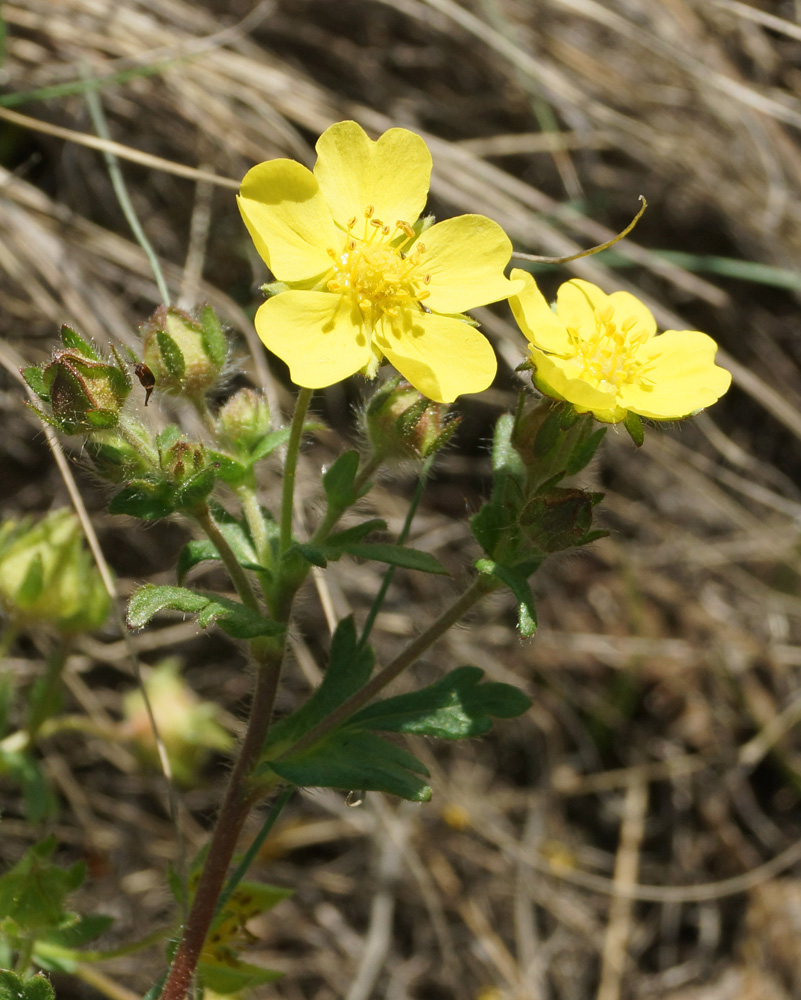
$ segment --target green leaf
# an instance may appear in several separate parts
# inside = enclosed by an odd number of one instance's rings
[[[171,424],[166,427],[157,435],[156,440],[157,448],[161,451],[166,451],[178,441],[182,439],[182,433],[180,427],[175,424]]]
[[[476,562],[476,568],[482,573],[492,575],[503,582],[510,589],[517,601],[518,611],[518,627],[522,637],[529,638],[534,634],[537,628],[537,618],[536,609],[532,592],[528,583],[528,577],[540,567],[542,559],[535,559],[513,568],[499,564],[489,559],[483,559]]]
[[[109,512],[114,515],[126,515],[145,520],[156,520],[173,514],[176,508],[172,496],[172,492],[165,483],[153,483],[142,480],[138,480],[118,492],[109,503]]]
[[[333,464],[324,474],[322,478],[323,485],[329,505],[336,510],[344,510],[351,506],[363,495],[364,491],[357,493],[355,486],[355,480],[358,473],[360,461],[358,451],[350,450],[339,456]]]
[[[213,544],[207,539],[191,541],[184,546],[179,555],[176,573],[179,584],[183,583],[188,571],[202,562],[211,560],[220,561],[220,556]],[[233,544],[228,532],[224,529],[222,525],[218,525],[222,533],[226,537],[240,564],[243,568],[260,572],[264,572],[265,568],[257,563],[255,552],[250,544],[249,539],[237,539],[244,543],[241,547],[237,544]]]
[[[15,866],[0,877],[0,913],[9,918],[28,936],[40,936],[44,931],[59,928],[65,915],[65,899],[83,882],[85,866],[80,862],[65,870],[49,863],[56,846],[56,837],[50,836],[29,849]]]
[[[55,1000],[55,993],[52,986],[46,977],[38,974],[28,979],[23,979],[9,970],[0,970],[0,1000]]]
[[[86,916],[79,917],[62,928],[47,932],[41,936],[41,940],[67,948],[79,948],[99,937],[109,929],[115,920],[112,916],[98,914],[91,914]]]
[[[190,510],[206,499],[214,487],[217,476],[214,466],[208,466],[183,482],[174,490],[174,500],[176,509],[185,510]]]
[[[641,447],[644,441],[644,430],[641,418],[636,414],[631,411],[628,411],[625,418],[624,425],[636,447]]]
[[[250,455],[250,459],[255,462],[267,456],[287,442],[291,434],[291,428],[287,427],[273,431],[265,435],[253,449]],[[314,428],[319,428],[320,424],[316,423],[312,425],[305,425],[305,429]]]
[[[200,309],[200,319],[203,347],[208,357],[215,365],[222,366],[226,360],[228,349],[228,342],[220,322],[213,308],[207,304]]]
[[[143,627],[161,610],[173,610],[197,615],[199,627],[206,628],[215,621],[230,636],[241,639],[251,639],[260,636],[277,636],[283,633],[284,625],[269,619],[233,600],[216,595],[174,586],[160,586],[146,584],[134,592],[129,602],[127,621],[129,628],[136,629]]]
[[[606,426],[601,426],[591,433],[574,448],[566,464],[566,474],[570,476],[577,474],[590,462],[606,433]]]
[[[354,730],[344,727],[326,737],[312,748],[300,754],[270,763],[270,768],[280,776],[298,786],[311,787],[326,787],[344,790],[360,789],[386,792],[411,801],[428,801],[431,797],[431,788],[416,775],[429,776],[426,767],[409,752],[370,732]]]
[[[75,350],[89,359],[96,361],[100,361],[100,356],[92,345],[78,334],[75,330],[63,324],[60,331],[61,339],[65,348]]]
[[[368,535],[374,531],[382,531],[387,529],[387,524],[382,518],[374,518],[338,532],[332,533],[326,540],[325,544],[334,547],[342,547],[349,544],[360,542]]]
[[[183,380],[185,373],[185,363],[183,355],[176,341],[165,330],[158,330],[155,334],[161,357],[170,376],[176,380]]]
[[[217,478],[226,483],[235,487],[247,481],[251,473],[251,463],[240,461],[220,451],[211,450],[207,452],[209,462],[213,465],[216,471]]]
[[[439,575],[449,575],[447,571],[436,558],[428,553],[400,545],[380,543],[348,543],[334,547],[330,545],[321,546],[327,554],[330,548],[335,552],[344,553],[358,558],[386,563],[391,565]],[[335,559],[340,557],[332,554],[328,558]]]
[[[41,401],[46,403],[50,403],[50,393],[47,385],[45,381],[43,370],[37,366],[30,366],[22,369],[21,374],[28,385]]]
[[[203,962],[198,963],[198,972],[203,985],[206,989],[222,996],[231,996],[240,994],[244,990],[275,981],[285,975],[285,973],[260,967],[244,962],[236,957],[235,953],[232,952],[226,956],[226,962],[220,965]]]
[[[463,666],[451,672],[444,678],[421,690],[381,701],[367,707],[351,718],[347,724],[347,729],[355,728],[430,736],[448,739],[462,739],[480,735],[490,730],[493,718],[512,718],[522,714],[530,708],[532,702],[522,691],[508,684],[497,682],[481,682],[484,672],[476,666]]]
[[[306,702],[294,712],[271,727],[265,747],[265,758],[276,756],[286,747],[301,737],[357,691],[361,689],[370,677],[374,662],[374,654],[370,647],[359,648],[354,619],[350,616],[339,622],[332,637],[329,655],[329,663],[320,685]]]

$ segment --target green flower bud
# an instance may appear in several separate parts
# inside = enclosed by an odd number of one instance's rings
[[[178,662],[172,658],[156,666],[145,681],[145,687],[156,721],[159,733],[167,752],[176,780],[189,785],[212,750],[227,751],[234,741],[216,720],[220,710],[214,703],[200,700],[180,675]],[[135,689],[124,696],[123,703],[123,730],[134,742],[142,759],[151,766],[158,767],[158,753],[149,717],[141,690]]]
[[[446,404],[431,401],[407,382],[397,377],[390,380],[375,393],[368,404],[364,414],[364,422],[368,438],[376,454],[383,459],[425,458],[442,448],[452,437],[461,419],[453,415]]]
[[[546,492],[529,500],[521,511],[519,522],[524,537],[541,552],[550,553],[583,545],[608,533],[602,530],[592,531],[593,508],[604,495],[573,488],[553,487]]]
[[[202,309],[198,320],[193,319],[188,313],[173,307],[160,306],[141,330],[143,337],[143,361],[158,390],[172,395],[201,396],[212,388],[222,371],[227,357],[227,340],[214,311],[208,305]]]
[[[85,547],[80,523],[75,515],[67,509],[59,509],[37,522],[29,518],[19,522],[7,521],[0,526],[0,605],[14,623],[21,626],[49,624],[66,633],[89,631],[102,625],[109,613],[110,599],[91,556]]]
[[[43,416],[65,433],[70,434],[83,433],[112,428],[118,424],[119,415],[131,389],[131,380],[120,358],[113,365],[100,360],[94,352],[89,357],[85,351],[72,347],[54,349],[51,361],[42,366],[25,369],[22,374],[31,388],[48,407]],[[66,343],[68,337],[61,331]]]
[[[253,450],[271,430],[271,417],[269,407],[263,394],[252,389],[245,388],[230,397],[219,411],[217,419],[221,443],[235,455],[242,458],[247,458]]]

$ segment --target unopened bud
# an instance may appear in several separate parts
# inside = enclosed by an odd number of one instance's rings
[[[450,440],[458,426],[460,419],[452,414],[447,405],[429,400],[407,382],[398,377],[390,380],[373,395],[365,411],[364,420],[368,437],[377,455],[383,458],[425,458],[442,448]]]
[[[214,703],[201,700],[180,675],[178,661],[168,660],[155,667],[143,683],[156,721],[159,735],[167,752],[175,778],[182,783],[191,783],[195,778],[198,770],[212,750],[223,751],[228,750],[233,740],[217,721],[219,710]],[[150,719],[141,690],[136,689],[126,694],[123,700],[124,731],[135,743],[141,757],[152,766],[158,766],[158,752]]]
[[[81,347],[67,346],[54,350],[51,361],[42,366],[27,368],[22,373],[27,383],[48,408],[43,415],[66,434],[82,433],[113,428],[118,424],[120,412],[131,390],[131,381],[122,359],[117,355],[115,363],[103,362],[85,341],[80,340]],[[67,328],[62,329],[62,338],[67,345],[80,338]]]
[[[49,624],[66,633],[89,631],[102,625],[108,615],[110,599],[92,559],[84,545],[82,529],[76,516],[68,509],[55,510],[37,523],[30,518],[20,522],[6,521],[0,528],[0,602],[4,611],[15,624],[23,626]]]
[[[580,489],[553,487],[543,494],[528,501],[521,512],[519,520],[523,534],[540,552],[551,553],[584,544],[607,533],[603,531],[591,532],[594,507],[603,495],[599,493],[591,493]]]
[[[269,407],[262,393],[246,387],[229,398],[219,411],[217,418],[222,443],[234,454],[244,458],[249,456],[251,452],[271,430],[271,417]]]
[[[197,320],[182,310],[172,307],[160,306],[141,330],[143,337],[143,362],[153,379],[156,389],[170,394],[199,397],[212,388],[222,371],[227,357],[227,340],[214,311],[209,307],[204,307]]]

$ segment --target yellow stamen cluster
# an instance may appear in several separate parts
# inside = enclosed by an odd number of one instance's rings
[[[374,208],[370,205],[365,209],[363,235],[359,236],[354,233],[358,221],[355,216],[348,221],[348,232],[341,252],[328,247],[327,252],[334,263],[333,273],[326,285],[331,292],[351,295],[362,311],[377,320],[379,314],[395,317],[402,311],[414,306],[425,309],[421,302],[430,294],[423,286],[430,283],[430,275],[422,273],[421,266],[425,251],[425,245],[418,241],[408,255],[403,250],[416,236],[414,229],[406,221],[396,221],[394,229],[374,216]]]
[[[582,365],[581,378],[594,382],[600,388],[616,388],[625,383],[646,381],[646,364],[636,358],[637,351],[648,339],[647,332],[631,333],[637,323],[636,317],[629,317],[618,326],[614,320],[614,309],[610,305],[595,311],[595,332],[582,338],[575,329],[567,328],[576,352],[576,356]]]

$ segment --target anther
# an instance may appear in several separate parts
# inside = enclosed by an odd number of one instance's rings
[[[374,213],[375,209],[373,205],[368,205],[365,209],[364,214],[365,219],[371,219]]]
[[[347,227],[348,229],[352,229],[355,225],[357,220],[355,216],[354,216],[349,219],[347,223]]]

